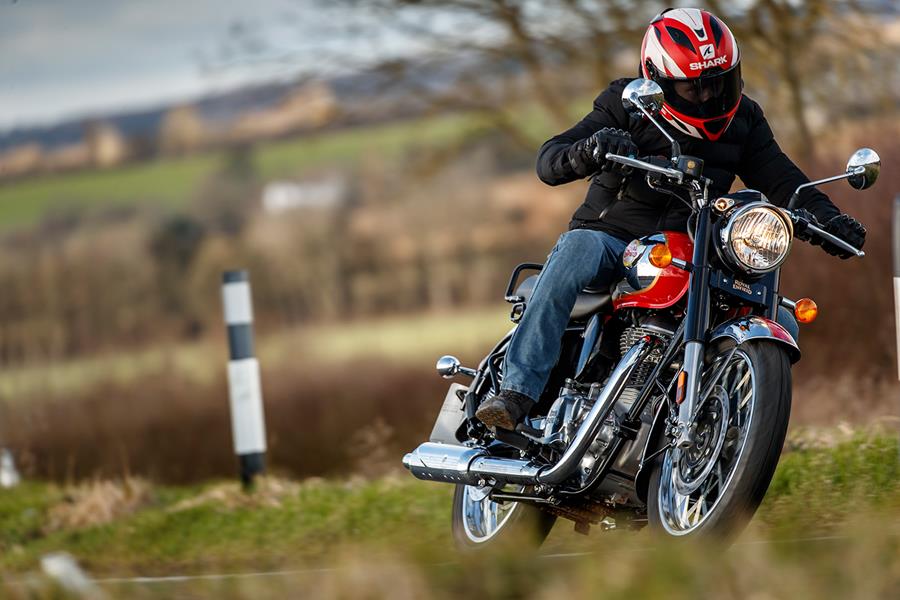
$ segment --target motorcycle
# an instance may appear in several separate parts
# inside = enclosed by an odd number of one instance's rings
[[[713,536],[732,539],[748,523],[767,491],[783,446],[791,408],[791,366],[801,355],[792,333],[778,322],[779,312],[793,314],[800,323],[812,322],[818,311],[812,299],[791,300],[779,294],[779,270],[789,255],[794,238],[831,243],[861,258],[865,253],[831,234],[794,205],[802,188],[846,178],[856,190],[873,186],[881,166],[877,153],[864,147],[853,154],[843,174],[799,186],[786,209],[771,204],[760,192],[743,191],[711,199],[701,159],[681,154],[678,144],[657,121],[664,94],[654,81],[637,79],[624,88],[622,105],[635,117],[649,119],[673,147],[671,159],[644,159],[608,154],[606,158],[631,169],[644,171],[649,186],[679,197],[693,209],[687,233],[664,231],[630,242],[622,258],[627,276],[610,291],[586,289],[579,294],[562,341],[561,355],[537,404],[515,431],[487,429],[474,415],[479,404],[500,391],[504,354],[515,327],[472,370],[450,355],[437,360],[437,371],[444,377],[466,376],[469,385],[451,384],[430,437],[402,459],[405,467],[418,479],[456,484],[451,513],[454,538],[461,548],[482,548],[501,538],[525,533],[540,544],[559,516],[574,521],[576,531],[587,533],[591,527],[644,527],[675,537]],[[526,310],[538,274],[518,281],[523,271],[541,270],[542,264],[526,263],[514,268],[505,297],[512,304],[511,319],[516,324]]]

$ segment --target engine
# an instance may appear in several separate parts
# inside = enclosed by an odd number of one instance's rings
[[[623,392],[616,407],[617,411],[621,414],[630,409],[652,371],[662,357],[662,349],[658,348],[643,361],[635,367],[628,385]],[[662,330],[656,325],[645,326],[643,325],[627,327],[621,334],[619,342],[620,354],[624,355],[634,344],[647,335],[653,335],[668,340],[674,331]]]
[[[561,452],[568,446],[605,385],[606,381],[587,386],[568,379],[559,396],[551,408],[544,422],[544,440]],[[614,439],[616,423],[623,416],[629,412],[654,368],[662,358],[663,349],[657,348],[635,367],[626,385],[606,419],[597,437],[588,449],[581,461],[577,475],[584,486],[591,480],[598,462],[603,458]],[[668,340],[672,337],[675,328],[668,322],[656,316],[649,316],[641,322],[624,328],[619,338],[619,348],[622,355],[648,334]],[[627,446],[615,464],[634,460]],[[650,416],[648,404],[646,418]]]

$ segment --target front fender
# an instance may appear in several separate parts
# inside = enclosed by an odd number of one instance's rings
[[[739,345],[751,340],[760,339],[767,339],[782,345],[787,351],[792,364],[797,362],[801,355],[800,350],[795,340],[787,330],[776,322],[767,318],[755,315],[737,318],[722,324],[715,328],[710,334],[708,340],[710,344],[723,339],[729,338]]]

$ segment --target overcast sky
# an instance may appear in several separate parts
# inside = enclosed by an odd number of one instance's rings
[[[83,0],[0,0],[0,130],[124,108],[150,107],[165,101],[236,87],[242,83],[294,76],[303,70],[329,69],[329,54],[352,52],[362,57],[408,51],[411,42],[387,33],[371,35],[378,25],[357,11],[351,14],[315,0]],[[360,35],[347,35],[345,28],[354,23]]]
[[[405,10],[398,19],[385,20],[357,8],[348,10],[329,0],[0,0],[0,131],[26,125],[47,124],[76,117],[100,115],[113,111],[137,109],[233,88],[249,82],[291,78],[310,71],[331,74],[348,67],[348,57],[360,63],[382,60],[397,55],[417,55],[427,47],[426,36],[411,33],[401,25],[404,20],[426,30],[482,42],[493,40],[500,32],[479,18],[440,11]],[[531,0],[525,4],[538,28],[560,26],[557,18],[547,18],[542,0]]]

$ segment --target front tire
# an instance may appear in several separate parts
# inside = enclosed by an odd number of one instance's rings
[[[550,532],[557,517],[530,505],[516,502],[497,503],[487,498],[480,498],[481,494],[476,487],[457,484],[452,505],[452,531],[455,544],[460,551],[478,551],[501,544],[522,544],[535,548],[539,547]]]
[[[657,533],[680,538],[702,536],[728,540],[738,535],[749,522],[765,495],[780,457],[789,420],[792,390],[790,364],[786,351],[778,344],[767,341],[750,341],[737,348],[713,393],[697,414],[698,432],[702,427],[707,437],[702,439],[713,449],[707,463],[703,462],[703,448],[698,447],[686,452],[671,448],[657,460],[652,473],[648,493],[648,519],[651,529]],[[717,359],[724,360],[734,346],[724,349]],[[691,481],[691,472],[703,474]],[[714,421],[717,414],[726,423]],[[707,371],[716,369],[715,362]]]

